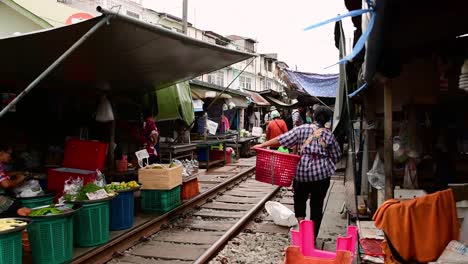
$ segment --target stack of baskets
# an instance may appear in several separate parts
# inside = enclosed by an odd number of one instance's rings
[[[172,167],[168,165],[161,165],[153,168],[149,166],[144,168],[139,169],[138,174],[139,181],[141,185],[141,208],[144,212],[157,213],[165,213],[173,209],[181,204],[181,193],[182,175],[183,167],[179,165]]]

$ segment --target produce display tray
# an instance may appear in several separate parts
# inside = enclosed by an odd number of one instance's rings
[[[102,202],[107,201],[109,201],[113,199],[118,196],[118,193],[115,194],[115,195],[100,199],[94,200],[76,201],[65,202],[65,203],[72,204],[89,204]]]
[[[12,220],[23,221],[27,223],[26,225],[22,226],[18,226],[12,229],[1,231],[0,230],[0,235],[5,235],[10,233],[19,232],[23,231],[31,222],[31,219],[26,218],[22,217],[12,217],[10,218],[0,218],[3,220]]]
[[[79,204],[74,204],[73,207],[63,213],[59,214],[48,215],[38,216],[29,216],[27,217],[33,220],[36,219],[46,219],[59,218],[68,216],[72,215],[80,209],[81,209],[82,206]],[[33,208],[36,209],[46,208],[50,206],[48,205],[44,206]],[[58,205],[62,206],[64,204],[56,204],[55,207]]]

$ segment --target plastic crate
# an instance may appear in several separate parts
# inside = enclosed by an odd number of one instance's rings
[[[46,264],[65,263],[71,260],[73,256],[73,216],[69,215],[69,216],[40,219],[36,219],[27,227],[29,241],[32,252],[33,263],[38,264]]]
[[[0,263],[5,264],[22,264],[22,231],[19,232],[9,233],[8,234],[0,235]]]
[[[83,247],[90,247],[104,244],[108,242],[109,238],[109,200],[104,202],[100,202],[83,204],[83,206],[74,216],[74,241],[76,246]]]
[[[188,200],[196,196],[200,193],[199,189],[199,185],[197,177],[186,182],[184,182],[181,188],[181,199],[184,200]]]
[[[167,212],[181,204],[181,188],[182,187],[178,186],[170,190],[141,190],[141,207],[143,211],[148,212],[163,213]]]
[[[109,230],[122,230],[127,229],[132,227],[134,222],[134,191],[127,191],[125,192],[119,192],[119,195],[117,197],[110,201],[110,219]]]
[[[51,196],[46,196],[35,198],[29,198],[25,199],[19,198],[19,200],[21,203],[23,207],[32,208],[53,204],[54,196],[55,195],[49,195]]]

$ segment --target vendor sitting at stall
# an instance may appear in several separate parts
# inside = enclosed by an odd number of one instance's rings
[[[0,143],[0,218],[8,217],[21,216],[27,216],[30,212],[29,208],[21,207],[21,203],[9,197],[5,194],[5,190],[13,188],[22,184],[25,179],[24,175],[20,174],[12,175],[8,175],[5,169],[5,165],[12,161],[11,160],[12,148],[6,145]]]
[[[158,151],[157,147],[159,135],[159,133],[154,120],[153,116],[149,110],[146,110],[142,113],[144,114],[143,119],[144,117],[142,132],[143,149],[147,150],[149,155],[148,164],[158,163]]]

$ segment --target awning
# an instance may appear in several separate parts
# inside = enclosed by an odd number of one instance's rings
[[[273,105],[278,108],[296,108],[298,105],[299,103],[296,99],[294,103],[288,104],[283,102],[273,97],[269,96],[265,96],[264,98],[272,105]]]
[[[111,18],[108,24],[101,27],[94,33],[68,57],[43,82],[57,87],[71,89],[94,89],[98,86],[109,92],[143,93],[166,87],[227,66],[247,59],[252,55],[194,39],[178,33],[119,14],[110,14],[106,11]],[[5,81],[31,81],[40,74],[89,30],[105,17],[104,15],[83,22],[61,27],[0,39],[0,49],[2,53],[0,61],[0,80]]]
[[[284,69],[288,83],[296,87],[300,91],[304,92],[310,95],[315,97],[330,98],[335,98],[338,85],[339,78],[338,74],[323,74],[307,73],[288,70]]]
[[[261,106],[268,106],[271,104],[268,101],[259,94],[255,92],[251,91],[246,91],[249,95],[250,93],[250,97],[256,105]]]
[[[195,88],[191,87],[192,96],[194,99],[198,99],[202,100],[208,98],[215,98],[217,97],[226,99],[231,98],[232,98],[232,96],[228,94],[207,90],[200,88]]]
[[[246,97],[239,97],[233,96],[232,98],[228,99],[227,100],[228,103],[232,103],[234,104],[236,108],[247,108],[249,104],[249,102]]]

